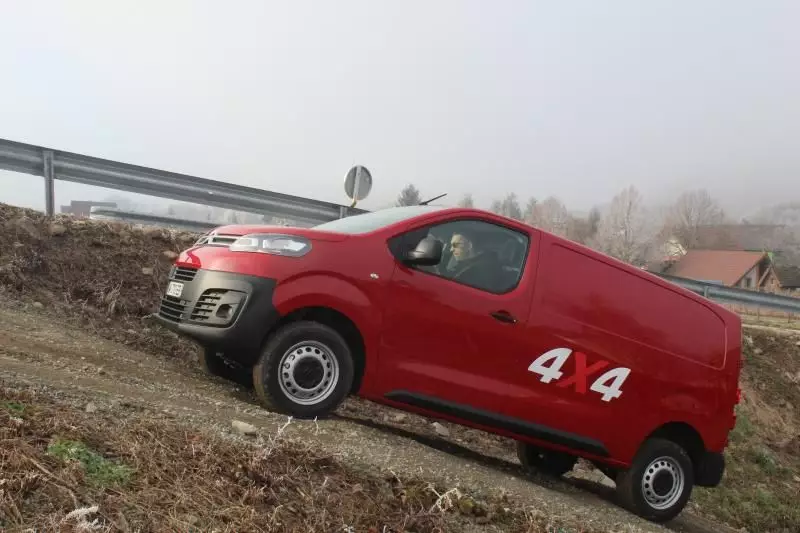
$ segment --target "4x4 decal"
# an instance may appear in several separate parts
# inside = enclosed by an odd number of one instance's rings
[[[539,356],[529,365],[528,370],[541,376],[540,381],[544,383],[550,383],[556,381],[556,386],[560,388],[574,386],[576,393],[587,394],[587,380],[590,375],[603,369],[609,365],[609,361],[599,360],[587,367],[587,354],[580,352],[575,352],[568,348],[555,348]],[[603,395],[601,399],[607,402],[620,397],[624,391],[620,389],[630,373],[630,369],[625,367],[617,367],[606,371],[595,380],[588,389]],[[566,379],[559,381],[565,374],[560,370],[573,353],[575,357],[575,373]]]

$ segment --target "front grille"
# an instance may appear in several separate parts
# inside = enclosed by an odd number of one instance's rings
[[[159,313],[163,318],[176,322],[180,321],[181,317],[185,310],[185,306],[180,298],[176,298],[171,296],[166,296],[162,298]]]
[[[191,313],[190,320],[197,321],[206,321],[214,313],[222,297],[228,291],[222,290],[207,290],[201,295]]]
[[[191,282],[194,278],[198,271],[198,268],[186,267],[174,267],[172,272],[171,277],[176,280],[186,282]]]

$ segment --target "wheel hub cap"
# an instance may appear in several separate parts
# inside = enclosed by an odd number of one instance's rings
[[[339,373],[338,363],[331,349],[324,344],[314,341],[304,341],[293,346],[286,351],[279,362],[279,384],[282,392],[294,402],[303,405],[314,405],[323,401],[332,393],[338,381]]]
[[[674,505],[680,498],[684,490],[684,474],[681,466],[676,460],[670,457],[660,457],[649,464],[644,473],[641,484],[642,493],[648,505],[657,510],[667,509]]]

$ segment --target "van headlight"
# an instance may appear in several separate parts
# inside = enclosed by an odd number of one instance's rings
[[[277,255],[296,257],[300,257],[308,253],[311,249],[311,245],[310,241],[302,237],[290,235],[268,234],[250,234],[238,238],[229,247],[231,251],[238,252],[258,252]]]

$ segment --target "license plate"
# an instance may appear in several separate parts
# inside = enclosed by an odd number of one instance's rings
[[[169,296],[178,298],[181,297],[184,285],[181,283],[173,281],[169,283],[167,290],[167,295]]]

